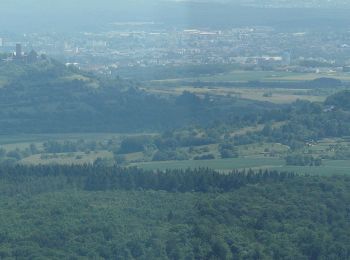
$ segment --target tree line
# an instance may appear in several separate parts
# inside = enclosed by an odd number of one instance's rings
[[[89,165],[51,165],[27,166],[23,165],[7,166],[0,166],[0,179],[12,182],[25,182],[34,178],[57,178],[62,180],[62,183],[67,183],[89,191],[120,190],[135,190],[139,189],[150,190],[161,190],[171,192],[207,192],[211,191],[224,192],[228,192],[249,184],[254,184],[260,182],[278,182],[290,178],[294,178],[297,174],[286,172],[280,172],[272,170],[261,170],[257,171],[249,170],[234,170],[228,173],[223,174],[214,170],[207,168],[181,170],[149,171],[137,168],[124,168],[117,166]]]

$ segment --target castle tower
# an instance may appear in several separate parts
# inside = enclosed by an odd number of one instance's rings
[[[16,44],[16,58],[21,58],[22,56],[22,48],[21,44]]]

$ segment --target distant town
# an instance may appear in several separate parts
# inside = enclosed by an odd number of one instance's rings
[[[304,31],[282,32],[271,27],[247,27],[218,30],[191,28],[185,30],[164,28],[160,25],[153,23],[116,23],[113,30],[98,33],[84,32],[68,35],[53,33],[40,34],[36,33],[20,35],[4,34],[0,35],[0,53],[15,53],[3,61],[19,60],[31,62],[42,54],[46,54],[67,64],[72,64],[82,69],[104,74],[117,74],[119,69],[128,68],[138,68],[154,66],[175,66],[213,64],[234,64],[247,69],[281,70],[286,71],[319,73],[319,72],[350,71],[350,31],[345,29],[340,31],[322,32]]]

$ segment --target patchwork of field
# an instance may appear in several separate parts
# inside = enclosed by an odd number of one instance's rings
[[[285,145],[277,143],[259,143],[253,144],[236,146],[239,154],[239,158],[225,159],[220,159],[219,146],[218,144],[199,146],[192,148],[191,159],[182,161],[152,161],[152,155],[142,152],[121,155],[125,158],[125,165],[131,167],[140,167],[149,170],[181,169],[192,168],[212,168],[221,171],[228,171],[234,169],[275,169],[281,171],[312,174],[350,174],[350,160],[336,160],[324,159],[322,166],[317,167],[291,166],[286,166],[284,158],[289,152],[290,148]],[[104,134],[63,134],[0,136],[0,146],[7,151],[18,149],[23,150],[30,147],[31,144],[35,144],[40,151],[43,147],[43,143],[49,140],[62,141],[74,141],[78,140],[95,141],[121,140],[126,136],[131,136],[112,133]],[[99,158],[109,161],[113,163],[114,158],[112,151],[102,150],[95,151],[56,153],[42,153],[31,155],[20,160],[20,163],[27,164],[90,164]],[[325,139],[306,147],[304,153],[310,154],[314,156],[333,157],[337,155],[337,150],[342,152],[350,150],[350,138],[341,138]],[[263,125],[259,125],[254,127],[243,128],[232,133],[233,135],[246,133],[248,131],[260,131]],[[205,153],[214,155],[216,159],[210,160],[192,160],[197,155],[201,155],[201,151],[206,151]],[[179,148],[179,151],[188,152],[189,147]]]
[[[343,159],[343,160],[324,159],[321,166],[286,166],[284,158],[290,151],[290,147],[277,143],[258,143],[254,144],[237,146],[239,158],[221,159],[218,150],[218,144],[194,147],[190,159],[182,161],[152,161],[152,155],[148,155],[144,152],[131,153],[123,155],[125,162],[124,166],[133,167],[139,167],[148,170],[182,169],[193,168],[212,168],[224,172],[234,169],[272,169],[303,174],[350,174],[350,160]],[[43,142],[50,140],[62,141],[73,140],[84,140],[107,141],[111,139],[116,140],[121,140],[128,135],[123,135],[115,133],[108,133],[104,134],[65,134],[43,135],[1,136],[0,137],[0,146],[8,151],[16,149],[22,150],[28,148],[31,144],[35,144],[38,149],[42,149]],[[22,158],[19,162],[25,164],[90,164],[99,158],[114,163],[114,156],[111,151],[103,150],[97,150],[95,151],[56,153],[41,153]],[[333,157],[340,151],[345,154],[350,148],[350,139],[344,138],[325,139],[306,147],[304,153],[316,156],[329,157]],[[206,153],[214,155],[216,159],[208,160],[193,160],[194,156],[204,149]],[[258,126],[239,130],[232,134],[243,133],[247,131],[256,131],[262,128],[259,124]],[[189,148],[183,147],[178,149],[188,152]]]
[[[323,77],[330,77],[341,80],[346,81],[350,81],[350,73],[340,72],[332,72],[310,73],[284,72],[283,71],[231,71],[231,72],[220,74],[204,76],[188,78],[177,79],[155,80],[152,82],[173,82],[186,80],[187,81],[194,81],[219,82],[247,82],[251,81],[272,82],[294,82],[312,80]]]
[[[275,169],[281,171],[312,174],[350,174],[350,160],[330,160],[329,158],[335,159],[340,150],[343,155],[348,151],[350,157],[350,140],[343,138],[341,139],[326,139],[305,147],[301,153],[324,158],[322,166],[315,167],[287,166],[284,158],[290,151],[290,147],[277,143],[261,143],[236,146],[240,158],[222,159],[219,150],[219,143],[202,146],[177,148],[176,152],[187,154],[186,160],[180,161],[151,161],[157,150],[152,150],[121,155],[124,161],[122,165],[130,167],[138,167],[149,170],[181,169],[194,168],[212,168],[223,172],[235,169]],[[157,81],[154,87],[150,86],[144,88],[146,91],[160,95],[177,96],[187,90],[200,96],[208,95],[212,97],[227,97],[238,102],[252,102],[250,100],[280,104],[288,104],[300,99],[315,102],[321,102],[336,90],[330,89],[315,90],[307,89],[270,88],[228,87],[216,86],[206,87],[182,86],[179,81],[236,82],[248,82],[252,81],[271,82],[297,82],[316,79],[322,77],[331,77],[350,82],[350,73],[319,73],[321,74],[262,71],[235,71],[230,73],[192,78]],[[0,145],[6,152],[29,149],[33,143],[40,152],[23,158],[18,162],[25,164],[90,164],[99,158],[114,162],[114,154],[106,148],[100,148],[96,150],[61,153],[45,153],[43,143],[49,141],[75,141],[82,140],[86,141],[107,142],[111,140],[118,145],[125,137],[134,135],[129,135],[114,133],[98,133],[84,134],[79,133],[75,134],[53,134],[0,136]],[[249,132],[261,131],[265,125],[257,125],[231,131],[231,136],[245,134]],[[89,81],[85,77],[72,75],[61,80],[80,80]],[[179,86],[167,87],[162,87],[160,82],[179,82]],[[203,155],[210,155],[216,159],[208,160],[194,160]],[[7,81],[0,77],[0,87]],[[280,127],[286,122],[281,122],[271,127]],[[91,81],[91,86],[97,87],[96,82]]]
[[[202,95],[208,94],[212,96],[221,96],[246,99],[273,103],[278,104],[286,104],[294,102],[297,100],[307,100],[313,102],[323,102],[326,98],[337,90],[331,88],[311,89],[307,87],[294,89],[284,87],[276,88],[276,85],[269,87],[268,83],[300,83],[313,80],[324,77],[332,78],[341,80],[345,82],[350,82],[350,73],[341,72],[307,73],[286,72],[274,71],[233,71],[227,73],[189,78],[185,78],[158,80],[150,81],[147,87],[143,88],[148,92],[161,95],[172,95],[176,96],[186,91]],[[233,86],[219,86],[221,82],[242,83],[249,84],[241,87]],[[206,86],[196,87],[194,83],[201,81],[211,83],[210,86]],[[265,82],[264,86],[256,87],[255,82]],[[252,87],[248,86],[251,81]],[[214,83],[218,83],[217,87]]]
[[[161,95],[172,95],[176,96],[181,95],[184,91],[188,91],[199,95],[203,95],[208,94],[212,96],[219,96],[236,98],[240,98],[273,103],[278,104],[286,104],[294,102],[297,100],[307,100],[313,102],[322,102],[325,100],[329,93],[323,94],[316,93],[312,93],[309,89],[292,89],[260,88],[249,88],[227,87],[201,87],[201,88],[189,86],[178,86],[180,87],[167,88],[157,87],[147,88],[143,88],[148,92]]]

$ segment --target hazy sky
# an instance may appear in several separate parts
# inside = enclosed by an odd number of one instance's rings
[[[135,9],[152,8],[156,5],[169,2],[199,2],[222,3],[238,4],[262,6],[267,6],[275,5],[279,7],[302,6],[328,6],[330,5],[342,7],[346,5],[350,5],[349,0],[0,0],[0,5],[1,15],[8,13],[40,13],[42,14],[56,12],[73,12],[96,11],[109,11],[118,9],[122,9],[128,11],[135,11]]]
[[[132,5],[136,3],[143,3],[152,4],[166,2],[200,2],[223,3],[235,3],[251,5],[252,4],[260,5],[262,6],[268,4],[275,4],[279,6],[288,6],[292,5],[309,6],[313,5],[316,6],[322,6],[337,5],[342,6],[350,4],[348,0],[1,0],[0,3],[1,8],[8,7],[12,9],[16,9],[20,7],[25,8],[50,9],[54,7],[67,8],[103,8],[107,6],[111,7],[126,6]]]
[[[9,31],[23,32],[44,30],[45,31],[56,30],[60,31],[81,30],[93,30],[114,22],[133,21],[159,22],[172,25],[185,24],[192,26],[200,26],[223,25],[230,26],[253,25],[276,25],[281,24],[292,25],[299,21],[305,24],[310,23],[324,25],[327,21],[337,25],[350,22],[345,17],[349,16],[347,10],[339,9],[339,11],[329,10],[325,8],[321,11],[277,11],[264,9],[258,10],[238,10],[237,3],[267,5],[279,3],[278,7],[291,7],[290,4],[322,6],[337,2],[339,6],[350,1],[338,0],[295,0],[291,1],[281,0],[194,0],[198,2],[211,2],[212,4],[204,5],[193,5],[185,4],[181,1],[167,0],[0,0],[0,32]],[[219,2],[225,2],[231,5],[214,4]],[[322,19],[324,23],[320,23],[318,19]]]

